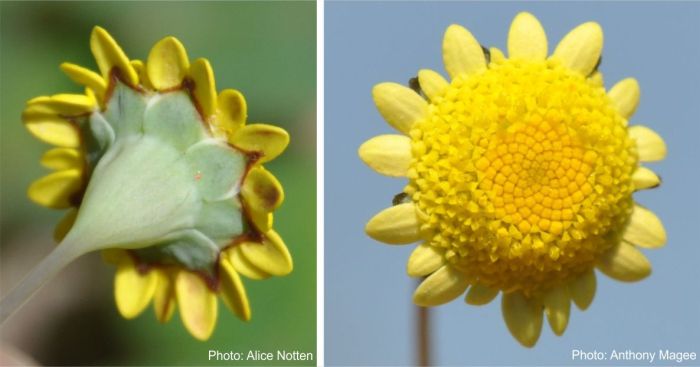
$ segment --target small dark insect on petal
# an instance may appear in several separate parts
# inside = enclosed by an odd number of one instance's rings
[[[485,59],[487,65],[490,64],[491,57],[490,50],[486,47],[482,45],[481,46]]]
[[[410,202],[411,199],[407,193],[402,192],[394,196],[393,200],[392,201],[393,206],[394,206]]]
[[[591,77],[594,73],[598,71],[600,64],[601,66],[602,60],[602,55],[601,55],[598,60],[592,71],[589,73],[588,77]]]
[[[427,99],[420,86],[419,80],[417,76],[409,79],[408,84],[409,87],[422,97]]]

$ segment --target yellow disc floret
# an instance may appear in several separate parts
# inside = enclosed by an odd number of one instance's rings
[[[441,95],[431,100],[426,118],[414,125],[411,131],[413,159],[408,174],[410,182],[406,189],[425,216],[423,227],[431,245],[443,251],[447,260],[473,281],[506,291],[520,290],[526,293],[538,293],[565,282],[590,269],[596,258],[618,242],[633,207],[631,176],[638,163],[634,142],[628,137],[625,119],[615,109],[600,82],[569,70],[555,60],[529,61],[515,59],[498,61],[479,74],[456,78]]]

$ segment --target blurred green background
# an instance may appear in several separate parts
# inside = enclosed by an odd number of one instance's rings
[[[32,97],[63,92],[79,93],[83,90],[62,74],[57,66],[66,60],[97,70],[88,46],[92,26],[99,25],[108,30],[131,58],[145,59],[152,45],[165,36],[174,35],[184,44],[191,59],[206,57],[212,63],[218,89],[235,88],[243,92],[248,101],[249,121],[271,123],[287,129],[292,138],[287,152],[267,166],[279,179],[285,188],[286,200],[275,216],[275,227],[285,240],[294,258],[295,268],[290,276],[262,281],[244,280],[251,302],[253,317],[249,323],[239,321],[219,302],[219,320],[213,336],[208,342],[198,342],[187,333],[177,314],[167,325],[158,324],[150,307],[134,321],[121,319],[114,306],[112,285],[114,268],[101,262],[98,254],[88,255],[71,265],[45,287],[19,312],[0,329],[3,343],[18,347],[39,363],[53,365],[185,365],[233,364],[229,362],[214,362],[207,359],[208,350],[244,352],[259,350],[265,352],[288,351],[315,352],[316,342],[316,93],[316,4],[310,2],[0,2],[0,165],[1,182],[0,213],[0,291],[4,293],[51,249],[53,227],[63,212],[38,207],[25,196],[29,183],[47,173],[37,162],[48,146],[32,138],[22,125],[20,115],[25,102]],[[276,360],[276,364],[315,364],[316,361],[289,363]]]

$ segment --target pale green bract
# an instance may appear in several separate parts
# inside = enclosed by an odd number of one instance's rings
[[[248,165],[248,157],[220,139],[211,137],[186,92],[181,90],[165,94],[142,95],[118,81],[104,114],[97,111],[77,122],[84,135],[95,139],[87,145],[89,162],[98,162],[91,175],[76,222],[64,242],[90,247],[89,251],[110,248],[144,249],[136,251],[137,256],[175,262],[194,270],[211,271],[220,250],[230,244],[232,238],[245,233],[248,225],[244,221],[239,197],[240,184]]]

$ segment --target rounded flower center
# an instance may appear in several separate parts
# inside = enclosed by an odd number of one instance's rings
[[[413,158],[407,191],[425,215],[423,229],[429,237],[431,245],[443,250],[447,260],[475,282],[507,291],[520,290],[529,293],[546,290],[590,269],[597,257],[617,242],[631,212],[633,187],[630,177],[638,162],[633,141],[628,137],[625,119],[617,113],[602,86],[552,61],[509,60],[491,64],[489,69],[478,75],[456,78],[441,96],[432,98],[427,117],[411,130]]]

